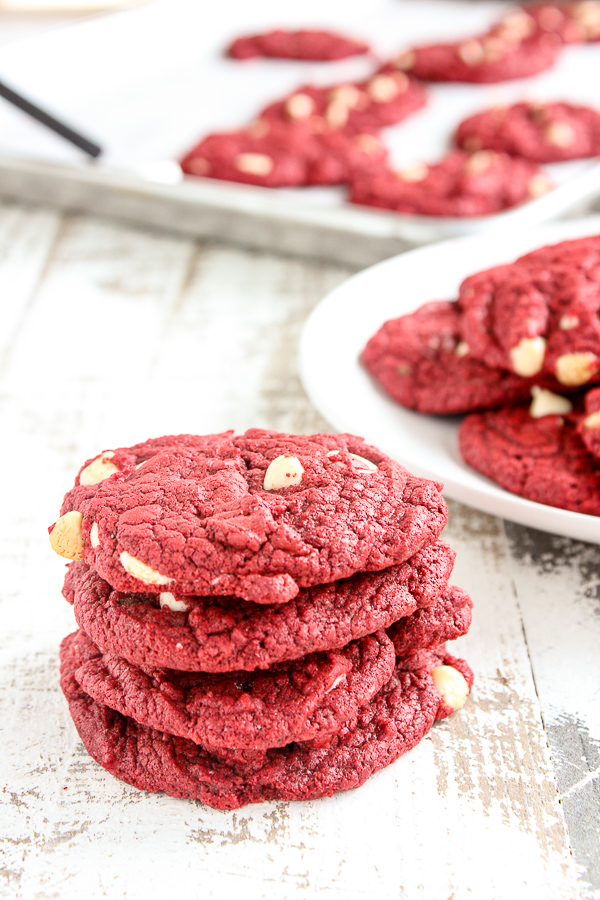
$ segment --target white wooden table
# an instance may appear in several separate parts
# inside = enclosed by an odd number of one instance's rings
[[[300,432],[328,429],[304,396],[296,371],[296,345],[303,322],[320,297],[352,272],[346,268],[185,240],[45,210],[0,205],[0,471],[3,485],[0,542],[2,622],[0,646],[2,896],[13,898],[185,897],[302,898],[312,897],[447,900],[600,898],[600,665],[600,553],[598,548],[526,530],[453,503],[446,536],[459,553],[453,580],[471,592],[475,602],[473,627],[457,648],[477,673],[473,694],[461,713],[437,725],[419,746],[357,790],[311,803],[267,803],[232,812],[216,812],[198,803],[143,793],[112,778],[85,754],[58,686],[58,642],[75,627],[71,609],[60,596],[64,565],[49,549],[46,532],[81,462],[102,449],[136,442],[152,435],[260,426]]]

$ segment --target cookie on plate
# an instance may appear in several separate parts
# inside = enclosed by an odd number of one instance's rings
[[[427,165],[422,163],[396,172],[382,166],[372,167],[355,173],[351,180],[350,191],[350,202],[391,210],[410,215],[449,217],[473,217],[493,214],[528,201],[550,190],[551,182],[535,163],[491,151],[482,151],[472,154],[462,150],[453,150],[438,162]]]
[[[552,376],[567,391],[600,379],[600,235],[543,247],[519,258],[515,263],[494,267],[470,276],[460,285],[458,302],[462,311],[461,326],[463,337],[473,356],[491,365],[511,370],[524,377]]]
[[[214,755],[192,741],[150,728],[92,699],[77,682],[76,672],[87,661],[86,652],[71,634],[63,643],[61,649],[61,683],[75,724],[86,749],[102,766],[122,780],[146,790],[163,791],[172,796],[198,799],[214,808],[233,809],[248,803],[274,799],[313,799],[359,786],[374,772],[388,765],[404,752],[417,744],[437,718],[450,713],[464,703],[472,682],[472,674],[464,662],[451,656],[442,648],[400,659],[392,676],[370,703],[364,705],[334,736],[320,740],[289,744],[284,747],[265,751],[247,760],[233,754]]]
[[[358,41],[333,32],[313,30],[289,31],[275,30],[265,33],[240,37],[234,40],[227,49],[227,54],[231,57],[240,60],[259,57],[314,61],[334,61],[369,52],[369,45],[362,41]]]
[[[526,401],[529,396],[531,382],[504,370],[490,367],[472,357],[467,344],[463,341],[460,326],[460,311],[456,302],[441,301],[425,304],[413,313],[385,322],[367,344],[361,355],[361,362],[386,392],[401,405],[427,413],[442,414],[453,414]]]
[[[600,113],[588,107],[561,102],[550,103],[522,102],[506,107],[495,107],[467,118],[460,124],[456,133],[456,144],[471,152],[488,149],[503,152],[542,163],[547,163],[591,157],[600,155]]]
[[[170,591],[157,594],[123,593],[115,590],[83,561],[69,565],[63,595],[73,604],[77,622],[93,641],[108,651],[138,665],[210,672],[265,669],[281,661],[299,658],[309,653],[339,648],[351,641],[387,627],[397,620],[433,603],[446,589],[455,558],[454,551],[444,541],[436,541],[403,563],[375,573],[359,573],[343,580],[300,590],[295,598],[284,604],[270,606],[230,597],[210,597],[174,596]]]
[[[459,444],[462,457],[470,466],[490,478],[508,491],[539,503],[590,515],[600,515],[600,470],[596,461],[588,452],[568,414],[552,413],[553,409],[569,409],[561,404],[569,403],[563,396],[544,403],[543,414],[536,410],[536,399],[530,409],[521,407],[472,414],[466,417],[459,428]]]
[[[292,435],[253,429],[239,436],[228,433],[192,439],[183,437],[178,448],[157,453],[128,473],[117,471],[107,477],[102,473],[91,498],[77,486],[65,498],[59,520],[49,529],[53,548],[68,559],[85,559],[111,586],[124,591],[222,596],[231,595],[259,603],[285,603],[297,595],[300,589],[349,577],[357,572],[379,571],[404,561],[437,539],[448,518],[440,484],[415,477],[383,453],[351,435]]]
[[[512,22],[499,24],[486,33],[463,41],[417,46],[405,51],[384,66],[383,71],[401,70],[427,81],[489,83],[494,83],[529,77],[551,68],[554,64],[560,51],[561,42],[556,35],[543,33],[523,20],[524,27],[516,27]]]

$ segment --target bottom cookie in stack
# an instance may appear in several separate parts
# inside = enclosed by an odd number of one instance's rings
[[[113,652],[100,650],[82,629],[66,638],[61,649],[61,682],[75,724],[89,753],[112,774],[140,788],[199,800],[216,808],[232,808],[268,799],[312,799],[355,787],[419,742],[434,722],[463,705],[473,680],[468,665],[448,654],[444,642],[467,632],[471,618],[471,600],[461,589],[446,586],[454,553],[440,541],[436,549],[428,548],[414,564],[405,564],[391,593],[405,609],[427,602],[387,627],[357,638],[337,648],[317,651],[272,664],[269,668],[208,673],[136,664]],[[163,609],[150,597],[118,595],[83,563],[75,563],[67,577],[66,597],[74,601],[77,618],[90,620],[90,605],[100,612],[112,594],[113,624],[104,635],[119,645],[117,634],[134,610],[142,631],[155,631],[158,616],[184,640],[191,614]],[[366,603],[362,625],[354,626],[357,633],[395,615],[389,602],[379,609]],[[271,620],[275,610],[231,598],[219,598],[222,618],[227,606],[251,606],[249,618]],[[419,586],[408,579],[426,559],[434,569]],[[206,611],[215,598],[192,598]],[[351,585],[339,583],[333,596],[347,594]],[[295,619],[290,609],[283,630]],[[381,589],[381,572],[373,576]],[[320,614],[326,606],[321,597]]]

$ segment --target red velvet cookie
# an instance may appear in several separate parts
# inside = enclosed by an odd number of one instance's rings
[[[384,66],[383,71],[400,70],[429,81],[490,83],[529,77],[552,67],[556,60],[562,43],[555,35],[543,33],[523,21],[519,27],[510,22],[499,24],[485,34],[459,42],[433,44],[411,48]]]
[[[473,355],[489,365],[509,369],[524,377],[553,376],[567,391],[597,380],[600,376],[600,237],[596,236],[543,247],[520,258],[514,263],[489,269],[471,276],[461,284],[458,301],[462,311],[461,326],[463,337]]]
[[[209,749],[222,748],[252,750],[283,746],[294,741],[321,739],[335,733],[390,680],[395,666],[395,649],[383,630],[335,650],[312,654],[292,662],[280,663],[267,671],[237,672],[216,675],[137,667],[123,659],[100,651],[83,632],[77,632],[72,639],[83,644],[82,653],[90,658],[73,673],[77,682],[88,695],[142,724],[191,740]]]
[[[386,322],[368,342],[361,356],[361,362],[386,392],[395,400],[404,406],[428,413],[453,414],[526,401],[530,392],[530,382],[501,369],[494,369],[473,358],[466,343],[462,339],[460,328],[460,312],[456,303],[441,301],[426,304],[413,313]]]
[[[202,595],[233,595],[259,603],[282,603],[290,600],[302,588],[338,580],[359,572],[379,571],[407,559],[437,539],[448,517],[440,485],[414,476],[381,452],[350,435],[290,435],[254,429],[235,437],[231,433],[203,438],[182,438],[181,448],[160,452],[129,473],[118,471],[100,481],[89,500],[79,495],[77,487],[66,496],[58,522],[51,528],[51,543],[58,553],[71,559],[83,558],[112,586],[122,591],[168,592]]]
[[[333,61],[369,52],[369,45],[364,42],[355,40],[332,32],[311,30],[293,31],[275,30],[267,33],[241,37],[233,41],[226,51],[229,56],[236,59],[246,59],[258,57],[315,61]]]
[[[265,669],[282,660],[295,659],[311,652],[334,649],[389,625],[419,608],[431,604],[445,591],[455,558],[454,551],[445,543],[438,541],[417,553],[408,561],[380,572],[354,575],[345,580],[301,590],[295,598],[286,604],[267,606],[233,598],[187,597],[172,601],[172,595],[163,597],[171,604],[160,607],[158,596],[149,594],[123,594],[114,590],[83,562],[73,563],[69,568],[62,593],[73,604],[77,622],[92,640],[107,651],[142,666],[167,667],[190,671],[223,672],[235,670]]]
[[[588,107],[559,102],[555,103],[543,103],[523,102],[507,107],[496,107],[470,117],[461,123],[456,134],[456,144],[469,151],[488,149],[504,152],[541,163],[546,163],[590,157],[600,155],[600,113]]]
[[[527,408],[512,408],[472,414],[462,422],[459,432],[460,451],[465,462],[509,491],[536,502],[591,515],[600,515],[600,469],[594,459],[587,451],[572,422],[559,415],[546,415],[534,419]]]
[[[564,43],[568,44],[600,40],[600,2],[596,0],[579,0],[579,2],[546,2],[530,3],[523,6],[522,11],[534,20],[538,29],[543,32],[555,35]]]
[[[577,430],[587,449],[594,457],[600,458],[600,388],[591,389],[586,395],[585,400],[585,414],[578,423]]]
[[[273,119],[260,119],[248,128],[234,132],[208,135],[181,160],[182,170],[187,174],[269,187],[293,187],[347,183],[351,172],[385,159],[388,152],[376,135],[349,129],[339,132],[328,130],[313,132],[306,122]]]
[[[398,70],[391,72],[380,72],[363,82],[343,83],[327,87],[304,85],[282,100],[270,104],[261,112],[260,120],[283,123],[302,123],[313,133],[322,133],[328,130],[343,131],[350,129],[351,133],[372,132],[398,123],[426,104],[426,90],[413,78]]]
[[[488,151],[470,154],[462,150],[454,150],[437,163],[429,165],[422,164],[397,172],[381,167],[374,167],[355,173],[350,186],[350,202],[413,215],[452,217],[467,217],[489,215],[525,202],[550,189],[550,182],[535,163]]]
[[[242,762],[228,764],[187,739],[175,737],[140,724],[91,699],[80,687],[74,673],[84,661],[71,637],[64,640],[61,650],[61,682],[75,725],[88,752],[107,770],[122,780],[148,791],[163,791],[171,796],[198,799],[214,808],[231,809],[253,802],[276,799],[310,799],[357,787],[376,771],[388,765],[404,752],[416,745],[429,730],[436,718],[452,711],[436,686],[430,671],[446,665],[466,675],[465,692],[470,687],[472,676],[466,665],[448,656],[442,647],[436,654],[415,655],[404,669],[400,664],[393,676],[370,703],[365,705],[336,735],[325,740],[290,744],[282,748],[269,750],[250,767]]]

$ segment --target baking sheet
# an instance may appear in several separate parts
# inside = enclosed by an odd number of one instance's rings
[[[357,208],[344,202],[344,189],[317,188],[275,191],[181,177],[175,160],[204,133],[246,124],[264,105],[307,81],[325,84],[366,76],[377,64],[372,57],[323,64],[261,60],[241,63],[223,58],[222,48],[239,33],[275,27],[331,27],[369,39],[381,61],[413,42],[468,36],[487,26],[508,8],[503,3],[442,0],[382,0],[324,4],[309,0],[300,7],[266,0],[251,4],[228,0],[209,9],[190,0],[160,0],[144,7],[94,19],[3,47],[0,63],[0,78],[83,130],[105,147],[105,154],[95,166],[85,162],[80,153],[6,104],[0,106],[0,195],[95,211],[200,235],[216,237],[363,264],[409,246],[460,234],[518,227],[541,222],[564,213],[600,194],[600,165],[594,160],[548,167],[558,187],[548,195],[506,213],[470,220],[411,217]],[[595,105],[600,81],[600,45],[566,47],[555,69],[534,78],[497,85],[431,85],[429,106],[401,124],[384,132],[395,164],[402,166],[439,157],[447,147],[452,130],[463,117],[481,108],[522,99],[565,99]],[[252,235],[252,215],[262,223]]]

